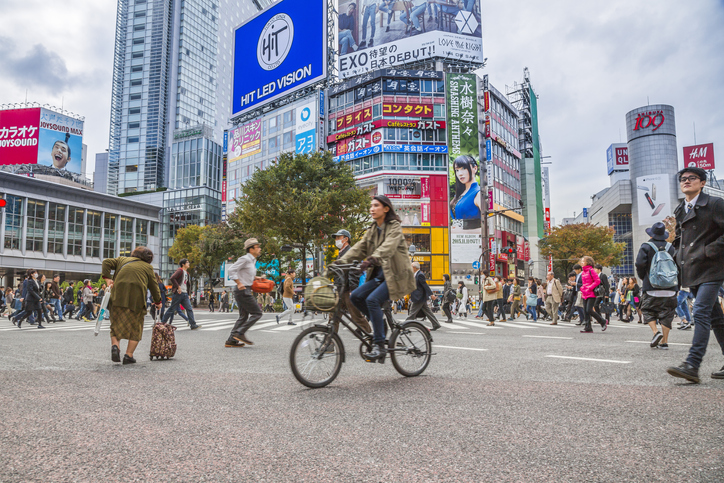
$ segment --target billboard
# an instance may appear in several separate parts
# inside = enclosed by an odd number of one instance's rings
[[[715,170],[714,152],[713,143],[691,146],[683,148],[684,167],[696,167],[707,170]]]
[[[235,29],[234,40],[232,96],[232,116],[236,116],[294,92],[310,84],[327,78],[327,0],[314,1],[302,0],[281,0]]]
[[[231,163],[245,158],[261,152],[261,144],[262,120],[255,120],[232,130],[230,134],[228,163]]]
[[[314,100],[296,109],[296,118],[295,127],[296,133],[295,138],[296,154],[308,154],[316,151],[316,126],[317,122],[315,114],[316,112],[316,101]]]
[[[638,199],[638,226],[650,226],[657,222],[662,221],[672,214],[673,208],[672,207],[670,181],[671,175],[667,174],[656,174],[636,178],[636,195]]]
[[[469,62],[483,62],[482,41],[481,0],[441,1],[413,0],[409,1],[387,0],[362,1],[356,0],[339,0],[339,14],[337,27],[337,42],[340,54],[338,67],[340,78],[352,77],[370,71],[432,58],[448,58]]]
[[[616,171],[629,171],[628,146],[626,143],[616,143],[610,145],[607,150],[607,174],[609,175]]]
[[[0,110],[0,165],[17,164],[38,164],[63,169],[76,173],[81,173],[84,122],[80,120],[43,108]]]

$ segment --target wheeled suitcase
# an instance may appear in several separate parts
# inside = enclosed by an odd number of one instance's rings
[[[162,359],[171,359],[175,354],[177,347],[175,340],[175,333],[176,327],[170,324],[166,324],[159,320],[157,310],[157,317],[152,332],[152,337],[150,353],[150,358],[152,361],[155,356],[157,360]]]

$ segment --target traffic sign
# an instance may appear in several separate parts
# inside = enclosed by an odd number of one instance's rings
[[[478,270],[480,267],[480,262],[478,261],[474,261],[472,264],[472,268],[476,270]]]

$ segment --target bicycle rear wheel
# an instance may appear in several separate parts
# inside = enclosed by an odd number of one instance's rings
[[[295,378],[304,385],[311,388],[318,388],[326,386],[336,378],[341,369],[344,349],[340,338],[328,328],[314,326],[306,329],[300,333],[294,341],[290,353],[290,365]]]
[[[421,374],[426,369],[430,362],[432,349],[431,342],[427,329],[421,324],[416,322],[407,322],[400,328],[395,330],[391,336],[389,341],[390,357],[395,369],[402,375],[408,377],[413,377]]]

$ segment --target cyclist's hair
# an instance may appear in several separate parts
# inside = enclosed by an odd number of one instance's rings
[[[443,274],[443,279],[446,281],[450,281],[450,276],[447,274]]]

